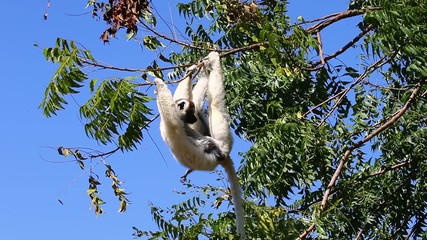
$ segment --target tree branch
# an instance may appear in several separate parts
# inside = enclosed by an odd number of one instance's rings
[[[308,70],[311,71],[317,70],[322,67],[323,67],[326,62],[331,59],[334,58],[343,53],[346,51],[357,42],[370,31],[373,29],[373,24],[369,25],[360,33],[354,38],[346,44],[341,48],[335,52],[328,56],[324,57],[325,56],[320,56],[321,58],[322,59],[312,64],[313,67],[312,67]],[[321,66],[317,67],[319,64],[321,64]]]
[[[303,25],[305,24],[317,22],[332,18],[336,17],[343,14],[343,12],[337,12],[339,13],[335,13],[331,14],[318,18],[302,22],[303,23],[299,23],[296,25]],[[383,8],[377,7],[369,7],[369,8],[357,10],[349,10],[352,11],[366,11],[364,12],[371,11],[380,10]],[[358,15],[360,14],[355,14]],[[361,14],[363,14],[362,12]],[[354,14],[353,16],[355,16]]]
[[[345,164],[352,153],[352,151],[360,147],[396,122],[399,118],[403,116],[410,106],[415,100],[422,88],[425,83],[425,79],[422,79],[416,86],[415,90],[412,93],[410,97],[403,107],[399,111],[397,114],[392,117],[382,125],[363,139],[351,146],[347,148],[339,163],[339,164],[332,177],[323,196],[321,204],[321,209],[323,212],[326,208],[331,192],[343,170]],[[315,227],[314,222],[311,226],[300,235],[299,239],[304,239],[310,232],[314,230]]]
[[[148,69],[142,69],[128,68],[112,66],[113,65],[102,64],[98,62],[91,61],[85,58],[81,57],[80,58],[79,60],[83,63],[93,67],[98,67],[102,69],[106,69],[113,70],[131,72],[137,72],[141,73],[154,72],[169,70],[180,68],[187,68],[195,64],[199,67],[203,66],[203,61],[201,61],[201,60],[196,63],[183,64],[174,66],[159,68],[152,69],[146,68]],[[216,51],[220,52],[220,57],[224,57],[241,51],[256,49],[264,45],[269,45],[266,43],[257,43],[249,45],[238,48],[232,49],[214,50],[212,51]],[[153,85],[150,83],[148,84],[141,84],[144,85]]]
[[[384,56],[367,68],[364,73],[357,78],[351,85],[342,91],[339,98],[331,109],[321,121],[318,125],[319,126],[323,124],[341,103],[349,91],[359,83],[365,79],[370,73],[379,68],[391,60],[391,58],[390,58],[386,60],[386,56]]]
[[[120,71],[133,72],[148,72],[148,70],[146,69],[141,69],[127,68],[112,66],[113,65],[102,64],[98,62],[94,62],[84,58],[80,58],[79,60],[83,63],[88,65],[92,67],[98,67],[102,69],[107,69]]]
[[[415,89],[408,100],[398,113],[392,117],[386,122],[374,131],[364,138],[347,149],[340,161],[340,163],[337,168],[334,174],[329,183],[326,191],[322,200],[321,207],[322,210],[326,208],[326,207],[330,192],[335,185],[338,178],[343,168],[344,164],[348,159],[352,151],[360,147],[396,122],[399,118],[403,116],[408,109],[411,104],[415,101],[416,97],[422,88],[425,82],[423,78],[417,85]]]
[[[245,46],[238,48],[224,50],[218,51],[222,53],[220,53],[220,57],[228,56],[229,55],[242,51],[257,49],[262,46],[268,46],[268,43],[266,42],[262,42],[264,43],[257,43]]]
[[[355,86],[363,80],[369,74],[373,71],[384,65],[385,63],[389,62],[392,58],[385,60],[386,56],[384,56],[378,60],[367,68],[364,73],[357,78],[350,86],[336,94],[332,96],[310,109],[302,115],[300,119],[304,119],[307,115],[311,113],[316,109],[329,102],[338,97],[340,97],[339,98],[323,120],[319,123],[319,127],[332,113],[334,109],[335,110],[342,101],[344,96]]]
[[[350,10],[340,13],[329,15],[330,17],[326,20],[306,29],[307,32],[314,33],[320,31],[325,28],[332,24],[341,20],[344,19],[356,16],[363,14],[367,12],[380,10],[383,8],[379,7],[369,7],[365,9],[351,10]]]
[[[108,152],[97,154],[95,155],[89,154],[88,157],[89,158],[91,159],[96,158],[108,156],[113,154],[122,148],[118,147],[116,147],[116,148]]]
[[[301,25],[317,22],[331,18],[336,16],[342,13],[343,12],[337,12],[339,13],[335,13],[331,14],[318,18],[310,20],[305,21],[301,23],[295,24],[297,25]]]
[[[217,51],[221,53],[220,56],[222,57],[233,54],[239,52],[248,50],[257,49],[262,46],[268,46],[268,42],[251,44],[252,45],[244,46],[239,48],[229,49],[216,49],[193,45],[176,39],[160,33],[143,22],[140,21],[140,23],[144,28],[152,33],[157,36],[168,41],[190,48],[203,51]],[[322,20],[326,20],[306,29],[306,31],[311,32],[320,32],[324,28],[339,20],[359,15],[365,13],[369,11],[379,10],[382,8],[376,7],[369,7],[369,8],[358,10],[351,10],[344,12],[331,14],[327,16],[317,19],[305,22],[305,23],[309,23]],[[88,60],[84,58],[79,59],[84,63],[93,67],[98,67],[103,69],[107,69],[120,71],[145,73],[148,72],[155,72],[174,69],[179,68],[184,68],[190,66],[194,64],[186,64],[180,65],[161,68],[151,69],[139,69],[119,67],[114,66]],[[350,42],[341,49],[335,53],[328,57],[324,58],[325,62],[331,58],[335,57],[343,52],[349,48],[354,43]],[[318,66],[318,63],[313,64]],[[357,39],[352,41],[357,41]]]
[[[323,50],[323,46],[320,32],[316,32],[317,38],[319,44],[318,44],[320,60],[321,65],[324,66],[326,63],[324,54]]]
[[[171,37],[169,37],[165,35],[158,32],[144,23],[145,22],[140,22],[140,24],[144,26],[147,30],[151,32],[157,36],[166,40],[183,46],[194,49],[206,51],[215,51],[215,49],[207,49],[204,47],[202,47],[198,46],[183,42]]]
[[[313,231],[315,227],[315,223],[313,223],[301,234],[300,235],[297,239],[298,240],[300,240],[305,239],[305,238],[309,233]]]
[[[386,173],[393,170],[400,168],[405,167],[410,164],[416,161],[414,160],[410,161],[407,161],[399,163],[389,167],[384,168],[384,169],[377,172],[371,173],[367,175],[360,178],[359,181],[364,180],[368,178],[378,176]]]
[[[359,239],[363,238],[363,234],[365,230],[365,228],[362,228],[358,233],[355,239],[355,240],[359,240]]]
[[[98,62],[95,62],[88,60],[84,58],[80,58],[81,62],[93,67],[98,67],[104,69],[116,70],[120,71],[133,72],[145,73],[150,72],[156,72],[161,71],[174,69],[179,68],[188,67],[192,65],[193,64],[186,64],[173,66],[161,68],[152,69],[146,68],[148,69],[141,69],[127,68],[112,66],[113,65],[102,64]]]

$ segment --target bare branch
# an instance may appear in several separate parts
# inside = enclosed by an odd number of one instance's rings
[[[317,22],[327,19],[334,17],[342,13],[340,12],[331,14],[318,18],[310,20],[305,21],[301,23],[296,24],[298,25],[301,25]]]
[[[98,67],[102,69],[106,69],[122,71],[131,72],[148,72],[148,69],[139,69],[127,68],[112,66],[113,65],[102,64],[98,62],[94,62],[84,58],[80,58],[80,61],[83,63],[93,67]]]
[[[297,239],[298,240],[300,240],[305,239],[305,238],[309,233],[313,231],[315,227],[315,223],[313,223],[301,234],[300,235]]]
[[[316,62],[312,64],[313,67],[309,69],[310,71],[317,70],[322,67],[323,67],[326,62],[331,59],[334,58],[343,53],[347,50],[357,42],[370,31],[373,29],[373,25],[372,24],[367,27],[360,33],[354,38],[337,51],[328,56],[324,57],[325,56],[320,56],[321,58],[321,60]],[[322,64],[319,66],[317,65]],[[314,67],[317,66],[319,67]]]
[[[368,178],[378,176],[386,173],[393,170],[400,168],[405,167],[410,164],[416,161],[414,160],[410,161],[407,161],[393,165],[394,166],[387,167],[384,169],[380,171],[369,174],[365,176],[358,180],[363,180]]]
[[[355,239],[356,240],[362,239],[363,238],[363,234],[365,230],[363,227],[358,233]]]
[[[116,147],[116,148],[108,152],[98,154],[94,155],[91,154],[88,156],[90,159],[102,157],[109,156],[113,154],[122,148],[118,147]]]
[[[208,48],[198,46],[183,42],[171,37],[169,37],[165,35],[158,32],[144,23],[142,22],[139,23],[144,26],[147,30],[151,32],[157,36],[166,40],[183,46],[194,49],[206,51],[215,51],[215,49],[206,49]]]
[[[313,26],[306,29],[307,32],[314,33],[320,31],[325,28],[332,24],[341,20],[344,19],[356,16],[363,14],[367,12],[380,10],[383,8],[377,7],[369,7],[365,9],[351,10],[349,10],[344,12],[331,15],[330,16],[327,20],[321,22]]]
[[[320,32],[318,32],[316,33],[318,42],[319,54],[321,60],[320,61],[320,62],[323,67],[326,63],[324,54],[323,49],[323,45]]]

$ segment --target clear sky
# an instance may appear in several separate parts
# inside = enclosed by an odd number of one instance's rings
[[[0,177],[1,188],[0,203],[0,239],[16,240],[27,239],[74,239],[132,239],[132,225],[146,230],[156,228],[150,213],[149,201],[164,208],[187,198],[172,192],[176,189],[185,190],[179,179],[185,169],[176,162],[160,138],[158,128],[158,120],[151,125],[152,141],[146,134],[143,144],[134,152],[115,155],[107,160],[125,183],[124,187],[132,194],[128,197],[132,202],[126,213],[117,213],[118,203],[112,193],[109,180],[102,177],[101,195],[108,204],[103,206],[106,214],[96,217],[93,210],[89,210],[90,200],[86,193],[88,185],[87,179],[88,173],[81,170],[76,163],[64,162],[68,160],[57,155],[55,148],[59,146],[74,147],[78,146],[109,150],[115,148],[101,146],[85,135],[83,125],[78,115],[78,104],[83,104],[87,96],[87,89],[73,100],[68,98],[69,104],[66,110],[59,112],[58,116],[48,119],[44,117],[38,106],[43,98],[44,90],[57,66],[45,61],[42,51],[45,47],[53,46],[57,37],[75,40],[90,50],[96,58],[115,65],[138,68],[144,68],[148,63],[147,50],[142,51],[137,42],[123,39],[112,39],[110,44],[104,45],[99,37],[105,27],[104,22],[93,20],[89,14],[80,15],[88,11],[85,7],[87,1],[52,1],[52,5],[48,12],[48,20],[43,20],[47,1],[9,1],[4,5],[2,14],[3,24],[0,47],[3,58],[0,67],[3,73],[2,86],[3,91],[0,97],[2,116],[0,128],[3,133],[0,151],[1,172]],[[294,21],[301,14],[306,20],[345,10],[348,1],[292,0],[289,6],[289,13]],[[323,35],[324,42],[334,42],[324,47],[331,52],[337,48],[337,43],[343,43],[351,38],[355,29],[355,21],[347,21],[334,29],[335,33]],[[179,25],[179,19],[175,9],[176,1],[153,1],[158,11],[168,20],[173,19],[174,25]],[[215,183],[217,174],[197,171],[188,177],[196,184]],[[249,147],[249,143],[236,139],[236,147],[233,151],[234,162],[238,165],[240,159],[237,153]],[[111,72],[96,72],[101,77],[112,76]],[[165,159],[162,158],[154,143],[159,146]],[[98,171],[102,176],[103,169],[98,167]],[[152,94],[153,88],[147,91]]]

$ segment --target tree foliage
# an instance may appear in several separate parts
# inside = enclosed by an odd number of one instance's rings
[[[105,145],[117,140],[119,148],[106,154],[87,152],[76,157],[80,161],[112,154],[118,149],[132,150],[138,147],[143,138],[141,130],[149,125],[151,110],[145,104],[153,99],[143,93],[139,88],[151,85],[151,76],[168,76],[173,84],[179,79],[186,66],[196,63],[210,51],[220,51],[226,80],[228,106],[232,119],[232,127],[238,136],[251,142],[251,148],[242,155],[239,173],[246,198],[247,231],[250,238],[269,239],[350,239],[393,239],[426,238],[427,196],[427,88],[425,84],[427,79],[427,3],[423,0],[354,0],[349,3],[349,9],[317,19],[292,22],[287,14],[287,1],[266,0],[258,1],[195,0],[178,4],[177,8],[185,24],[184,33],[191,41],[182,40],[173,35],[157,31],[157,16],[146,1],[110,1],[106,3],[91,0],[89,4],[95,13],[104,13],[104,19],[114,31],[106,32],[112,36],[122,28],[126,28],[131,37],[141,34],[144,47],[159,54],[145,69],[131,69],[103,65],[90,55],[90,51],[77,48],[72,41],[58,39],[56,46],[43,51],[47,59],[60,65],[47,88],[41,107],[47,117],[55,114],[66,105],[65,95],[78,93],[79,88],[88,85],[93,95],[80,110],[80,114],[88,121],[85,126],[86,134]],[[230,212],[204,214],[207,203],[219,204],[229,197],[221,188],[187,186],[200,192],[198,196],[190,196],[189,200],[165,210],[152,205],[152,213],[159,231],[141,230],[135,227],[135,237],[147,236],[151,239],[192,238],[203,235],[215,239],[231,239],[234,220]],[[349,42],[332,52],[324,52],[321,36],[326,28],[333,29],[334,24],[349,18],[358,18],[358,34],[349,38]],[[107,79],[100,82],[89,80],[84,67],[143,73],[142,78]],[[359,49],[355,56],[362,60],[358,64],[340,61],[341,56],[352,48]],[[90,189],[96,194],[97,181],[91,175]],[[91,197],[93,204],[103,203]],[[102,40],[108,41],[104,31]],[[114,173],[108,164],[107,170]]]

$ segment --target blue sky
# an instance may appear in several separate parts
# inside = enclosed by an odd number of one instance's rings
[[[117,213],[118,203],[113,196],[107,179],[102,179],[101,195],[107,203],[104,207],[106,214],[96,217],[92,210],[89,210],[90,200],[86,193],[87,185],[87,173],[80,170],[77,164],[64,162],[68,160],[57,155],[55,148],[59,146],[80,146],[108,150],[115,146],[101,146],[85,135],[82,123],[78,115],[78,105],[71,98],[65,111],[59,112],[58,116],[49,119],[44,117],[38,106],[43,98],[44,90],[57,66],[45,61],[41,49],[54,45],[56,37],[73,39],[90,49],[95,57],[110,64],[138,68],[144,68],[148,63],[147,50],[142,51],[137,42],[127,41],[123,38],[112,40],[110,44],[104,45],[99,37],[105,27],[102,21],[95,21],[88,15],[75,16],[87,12],[86,1],[52,1],[47,22],[43,20],[47,1],[29,1],[24,5],[19,1],[9,1],[3,12],[3,28],[0,46],[3,57],[1,68],[4,73],[2,83],[3,92],[0,96],[0,104],[2,111],[1,130],[4,134],[0,151],[2,171],[0,177],[2,188],[0,199],[0,239],[132,239],[132,225],[145,229],[156,229],[150,213],[149,202],[166,207],[187,198],[172,192],[176,190],[184,190],[179,178],[185,170],[173,158],[159,136],[158,121],[152,123],[150,131],[153,141],[146,134],[143,144],[134,152],[115,155],[107,160],[113,167],[121,180],[125,181],[125,188],[132,193],[129,197],[132,202],[126,213]],[[294,22],[300,14],[307,20],[346,10],[347,1],[290,0],[289,12]],[[325,47],[327,52],[331,52],[353,35],[355,22],[347,21],[334,28],[335,34],[329,31],[322,36],[325,43],[333,42]],[[175,10],[176,1],[154,1],[159,12],[163,13],[167,20],[173,19],[176,26],[180,23]],[[194,184],[216,183],[217,175],[212,173],[196,172],[189,177]],[[236,165],[240,160],[237,153],[249,147],[250,144],[235,138],[236,146],[232,153]],[[84,91],[74,100],[81,105],[88,96]],[[111,72],[96,72],[99,77],[111,76]],[[165,159],[163,160],[154,143],[159,146]],[[154,89],[148,89],[150,95]]]

